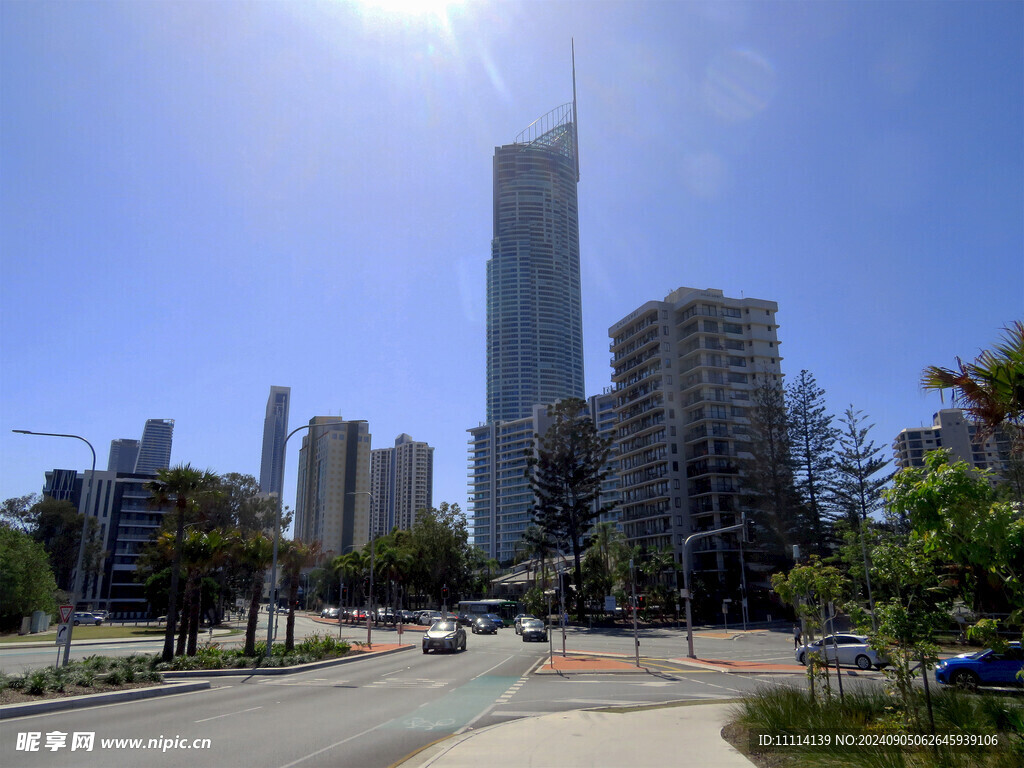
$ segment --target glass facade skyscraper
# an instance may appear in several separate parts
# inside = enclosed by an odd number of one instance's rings
[[[134,471],[138,474],[154,474],[160,470],[169,468],[173,437],[174,419],[148,419],[145,424]]]
[[[259,480],[261,493],[276,493],[280,496],[283,490],[284,462],[284,442],[287,436],[290,398],[290,387],[271,386],[267,404],[264,426],[260,476]]]
[[[512,144],[497,147],[494,154],[493,235],[490,260],[487,265],[487,422],[499,422],[530,417],[534,405],[551,403],[566,397],[584,398],[584,383],[577,191],[578,163],[574,102],[553,110],[522,132]]]

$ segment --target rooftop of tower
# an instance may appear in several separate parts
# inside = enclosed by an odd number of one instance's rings
[[[541,147],[550,149],[568,158],[575,159],[576,144],[575,137],[575,126],[573,120],[573,102],[555,108],[533,122],[516,136],[513,144],[528,147]]]

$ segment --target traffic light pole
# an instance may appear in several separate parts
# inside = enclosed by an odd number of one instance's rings
[[[683,550],[683,564],[685,611],[687,631],[688,657],[696,659],[693,643],[690,581],[689,577],[690,569],[690,546],[693,541],[735,531],[746,529],[746,519],[744,513],[740,524],[692,534],[685,540]]]

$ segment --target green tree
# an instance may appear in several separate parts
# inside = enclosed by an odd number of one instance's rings
[[[831,537],[824,527],[828,517],[829,490],[835,481],[836,465],[834,450],[839,431],[832,424],[833,416],[828,412],[825,401],[825,391],[819,387],[812,373],[802,369],[797,377],[786,389],[789,437],[793,460],[795,488],[801,500],[812,538],[812,551],[824,557]]]
[[[882,449],[875,446],[868,436],[874,425],[864,425],[865,416],[850,405],[840,420],[843,428],[839,431],[835,481],[832,486],[833,506],[853,537],[859,551],[858,559],[847,558],[846,563],[859,582],[863,582],[868,603],[873,616],[874,606],[870,576],[870,565],[868,541],[872,536],[871,516],[881,509],[884,499],[883,491],[892,479],[892,473],[883,472],[889,462],[882,457]]]
[[[288,614],[286,622],[286,631],[285,650],[291,652],[294,648],[294,636],[295,606],[298,600],[298,592],[302,570],[316,564],[323,556],[321,544],[317,539],[307,543],[299,539],[282,542],[284,546],[279,555],[282,565],[282,571],[289,588],[288,595]]]
[[[777,570],[785,563],[791,562],[791,546],[798,543],[805,551],[811,539],[803,520],[800,498],[795,486],[789,423],[783,388],[764,374],[753,392],[753,406],[748,410],[750,439],[745,448],[749,455],[741,460],[742,467],[741,482],[743,490],[742,501],[758,531],[758,552],[753,553],[768,560],[765,564]]]
[[[79,513],[72,502],[45,497],[32,506],[30,512],[33,525],[31,532],[32,537],[41,543],[48,554],[52,570],[59,588],[70,592],[73,587],[74,572],[83,528],[83,515]],[[98,531],[98,522],[91,517],[86,529],[90,538],[83,560],[83,571],[88,571],[90,564],[95,568],[97,543],[92,542]]]
[[[414,585],[421,593],[431,595],[440,605],[442,586],[448,585],[452,601],[471,589],[473,580],[469,567],[468,550],[468,531],[465,520],[458,505],[442,502],[438,508],[419,510],[409,537],[409,549],[413,558],[411,575]]]
[[[891,514],[907,519],[913,533],[922,540],[925,551],[942,557],[951,569],[958,571],[961,594],[975,609],[1019,608],[1024,602],[1024,513],[1012,503],[998,500],[986,473],[974,469],[962,461],[951,462],[949,451],[940,449],[926,454],[924,467],[904,469],[895,475],[893,488],[885,493]],[[1001,597],[1002,605],[992,603]]]
[[[174,640],[177,618],[177,596],[186,518],[195,514],[203,504],[208,504],[218,493],[219,479],[213,471],[196,469],[187,464],[159,470],[156,479],[145,485],[151,495],[153,505],[160,509],[173,505],[176,525],[174,552],[168,601],[167,623],[162,658],[166,663],[174,657]]]
[[[35,514],[32,509],[39,500],[38,494],[31,493],[23,496],[9,498],[3,501],[0,507],[0,525],[5,525],[25,533],[30,533],[36,528]]]
[[[843,597],[847,583],[842,573],[833,566],[822,564],[817,557],[812,555],[806,565],[797,565],[786,574],[778,573],[771,575],[772,586],[783,602],[792,605],[808,630],[809,639],[813,638],[814,630],[820,630],[824,633],[830,619],[833,605]],[[807,664],[812,699],[814,695],[815,665],[822,660],[825,670],[826,696],[831,696],[831,683],[829,677],[827,656],[821,659],[814,658],[816,654],[810,654]],[[842,683],[837,664],[837,680],[842,696]]]
[[[332,568],[336,576],[345,584],[348,595],[348,606],[356,606],[354,586],[355,581],[367,571],[369,562],[368,553],[364,556],[361,551],[351,551],[335,557],[332,563]],[[339,597],[339,603],[344,602]]]
[[[57,587],[44,547],[23,531],[17,530],[5,522],[0,522],[0,630],[4,631],[17,628],[22,617],[28,615],[37,610],[42,610],[52,615],[56,609],[55,595]]]
[[[554,420],[543,437],[537,436],[534,454],[528,453],[527,476],[535,498],[533,512],[536,523],[555,540],[566,543],[572,552],[574,565],[575,611],[578,620],[582,620],[586,609],[582,573],[582,558],[585,537],[596,519],[614,508],[615,504],[599,504],[602,483],[609,471],[608,464],[612,441],[599,435],[596,426],[586,413],[584,400],[569,398],[548,407],[548,416]]]
[[[231,543],[235,562],[248,573],[249,581],[247,587],[249,603],[244,649],[243,653],[247,656],[255,656],[256,632],[266,570],[271,566],[273,551],[273,541],[262,533],[251,533],[234,537]]]
[[[583,564],[584,576],[584,590],[588,598],[597,604],[601,604],[605,596],[613,594],[616,584],[616,565],[622,559],[625,548],[625,538],[616,528],[615,524],[610,522],[599,522],[594,527],[588,542]]]

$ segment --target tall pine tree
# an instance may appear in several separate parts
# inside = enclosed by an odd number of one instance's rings
[[[826,530],[828,498],[828,491],[835,479],[835,459],[834,452],[838,431],[832,424],[833,417],[826,408],[824,390],[818,386],[814,376],[808,370],[801,370],[798,376],[786,389],[789,434],[796,488],[811,536],[809,543],[812,552],[823,556],[827,553],[830,536]]]
[[[584,548],[583,540],[597,518],[612,509],[615,504],[598,506],[602,481],[608,473],[607,462],[611,452],[611,440],[600,437],[593,422],[587,415],[585,402],[576,398],[568,398],[548,407],[548,415],[554,420],[543,437],[538,435],[535,453],[528,458],[527,476],[535,496],[534,517],[537,524],[550,538],[567,544],[573,551],[576,612],[577,618],[583,618],[585,605],[581,561]]]

